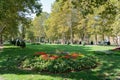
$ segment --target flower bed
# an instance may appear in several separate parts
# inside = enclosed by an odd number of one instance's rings
[[[26,59],[22,61],[21,68],[24,69],[29,69],[38,71],[42,72],[41,71],[53,73],[61,73],[75,71],[80,71],[86,69],[91,69],[97,67],[98,63],[97,57],[96,59],[94,56],[86,56],[82,54],[75,53],[69,54],[48,54],[44,52],[38,52],[36,53],[35,53],[33,57],[26,58]]]
[[[33,55],[36,56],[40,57],[45,60],[54,60],[60,58],[66,58],[66,59],[70,58],[75,59],[81,57],[85,57],[83,56],[85,55],[76,53],[68,54],[48,54],[44,52],[38,52]]]

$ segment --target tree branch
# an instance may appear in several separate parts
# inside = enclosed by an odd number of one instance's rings
[[[0,35],[2,32],[6,27],[3,27],[0,31]]]

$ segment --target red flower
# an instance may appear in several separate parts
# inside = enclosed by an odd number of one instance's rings
[[[45,54],[44,54],[40,56],[42,57],[42,59],[48,60],[49,59],[49,55]]]
[[[53,60],[60,58],[57,56],[52,56],[48,59]]]
[[[80,55],[76,53],[72,53],[74,54],[71,54],[72,59],[73,58],[76,58]]]
[[[69,59],[67,58],[71,58],[71,56],[67,54],[67,55],[64,56],[64,58]]]
[[[36,52],[35,55],[46,55],[46,53],[44,52]]]

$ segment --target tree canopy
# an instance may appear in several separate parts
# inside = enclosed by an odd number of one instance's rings
[[[29,18],[27,16],[33,13],[37,15],[41,13],[41,2],[40,4],[39,0],[0,0],[0,31],[1,29],[0,33],[5,32],[6,32],[6,31],[10,33],[12,32],[16,32],[18,31],[17,28],[18,30],[18,25],[23,24],[28,24],[29,22]]]
[[[24,26],[23,31],[24,35],[27,33],[27,37],[31,39],[33,39],[32,37],[36,38],[34,39],[39,39],[40,37],[44,37],[47,39],[52,40],[50,41],[62,40],[65,42],[70,42],[72,43],[77,40],[78,41],[85,41],[89,42],[89,41],[93,40],[97,43],[99,37],[99,40],[103,41],[107,38],[114,37],[112,38],[119,36],[120,34],[119,30],[120,20],[119,22],[120,16],[120,1],[118,0],[56,0],[52,6],[52,9],[50,14],[43,12],[41,13],[41,5],[39,1],[40,0],[20,0],[16,2],[16,0],[8,0],[10,1],[4,0],[4,1],[0,1],[0,31],[2,34],[3,30],[5,34],[14,33],[12,32],[17,33],[19,29],[18,25],[21,24]],[[32,25],[29,25],[29,24],[31,20],[26,15],[32,14],[30,13],[35,13],[37,15],[32,21]],[[24,29],[28,28],[26,27],[29,26],[31,27],[27,30]],[[41,14],[42,15],[38,15],[40,12]],[[25,33],[24,31],[25,31],[27,32]]]

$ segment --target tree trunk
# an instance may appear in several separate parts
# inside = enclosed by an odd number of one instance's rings
[[[2,33],[5,29],[7,27],[3,27],[0,31],[0,45],[2,45],[3,44]]]
[[[39,35],[38,40],[38,42],[41,43],[41,37]]]
[[[26,28],[22,27],[22,39],[26,38],[25,37],[25,29]]]
[[[96,45],[98,41],[97,37],[97,34],[95,34],[95,43]]]
[[[84,31],[81,36],[81,40],[84,41],[85,40],[85,36]]]
[[[108,41],[110,41],[110,36],[108,36]]]
[[[72,27],[70,27],[70,40],[72,45],[73,43],[73,32],[72,34],[73,30],[72,32]]]
[[[118,46],[119,46],[118,37],[116,35],[114,38],[114,43]]]
[[[117,46],[120,46],[119,44],[120,44],[119,40],[120,42],[120,37],[118,36],[116,36],[117,39],[116,40]]]
[[[4,44],[3,43],[2,34],[0,34],[0,45]]]
[[[119,46],[118,37],[116,35],[116,42],[117,46]]]
[[[105,39],[104,38],[104,34],[102,34],[102,38],[103,42]]]

